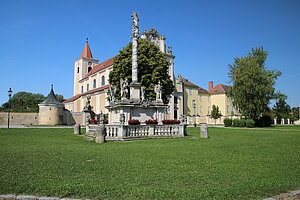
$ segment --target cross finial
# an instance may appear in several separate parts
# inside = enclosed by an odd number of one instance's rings
[[[53,90],[53,84],[51,84],[51,90]]]

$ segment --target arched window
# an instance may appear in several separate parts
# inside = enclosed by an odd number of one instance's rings
[[[89,84],[87,84],[87,91],[89,91]]]
[[[92,63],[90,61],[88,64],[88,71],[89,73],[92,69]]]
[[[94,79],[93,82],[93,87],[95,90],[96,86],[96,79]]]
[[[101,79],[101,86],[104,86],[105,84],[105,76],[102,76]]]
[[[81,86],[81,93],[83,93],[84,88],[85,87]]]

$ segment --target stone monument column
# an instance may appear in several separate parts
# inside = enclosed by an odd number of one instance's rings
[[[131,17],[132,17],[133,21],[132,22],[132,63],[132,81],[130,85],[130,99],[132,99],[136,101],[139,101],[140,99],[140,93],[141,85],[138,81],[138,42],[139,32],[138,21],[139,21],[137,13],[133,13]]]

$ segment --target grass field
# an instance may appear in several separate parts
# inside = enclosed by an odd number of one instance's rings
[[[178,139],[153,139],[130,142],[110,142],[103,144],[97,144],[92,141],[87,141],[83,136],[76,136],[72,134],[73,129],[35,129],[0,129],[0,175],[1,179],[0,188],[0,194],[22,194],[59,197],[107,199],[257,199],[300,188],[300,132],[254,130],[245,130],[217,128],[209,128],[210,139],[199,138],[199,128],[189,128],[188,132],[191,136]]]

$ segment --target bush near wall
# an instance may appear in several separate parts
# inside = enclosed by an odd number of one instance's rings
[[[225,127],[233,126],[234,127],[242,127],[253,128],[255,124],[255,121],[250,119],[237,119],[231,120],[233,119],[226,118],[225,120],[224,118],[224,123]]]
[[[239,123],[240,125],[239,121],[241,120],[237,119],[233,119],[232,124],[233,127],[239,127]]]
[[[227,127],[228,127],[232,126],[233,120],[228,118],[225,118],[223,122],[224,122],[224,126]]]
[[[253,128],[255,124],[255,121],[250,119],[247,119],[246,122],[246,127],[249,128]]]

